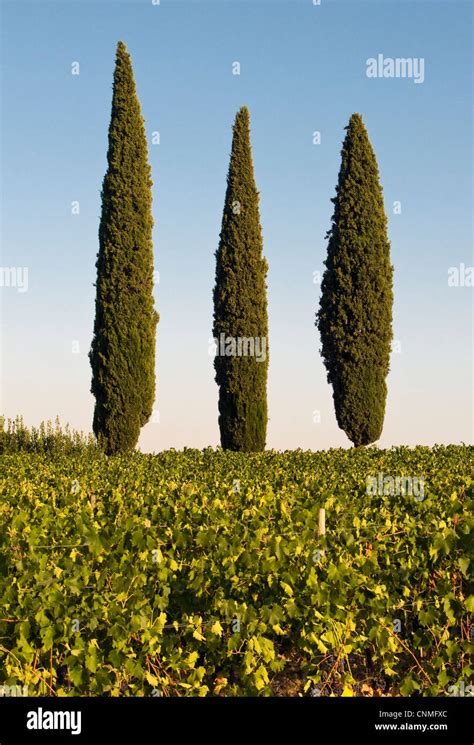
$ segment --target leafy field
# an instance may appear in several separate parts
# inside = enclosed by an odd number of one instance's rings
[[[209,450],[107,458],[89,446],[73,454],[22,452],[0,455],[0,684],[28,686],[28,695],[154,695],[177,696],[228,695],[451,695],[456,686],[473,682],[468,653],[474,597],[468,587],[473,497],[472,477],[473,448],[464,445],[432,448],[363,449],[247,455]],[[424,478],[424,494],[367,494],[368,476]],[[317,537],[319,508],[326,508],[326,537]]]

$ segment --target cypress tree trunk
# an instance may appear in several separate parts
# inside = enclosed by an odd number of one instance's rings
[[[368,445],[380,437],[383,426],[387,389],[385,380],[388,373],[392,335],[393,271],[390,260],[390,246],[387,236],[387,224],[377,162],[360,114],[352,114],[342,150],[342,160],[334,202],[335,206],[331,228],[326,236],[329,240],[326,267],[322,283],[320,305],[316,323],[321,335],[323,359],[333,391],[335,410],[338,423],[355,446]]]
[[[92,430],[107,454],[125,452],[135,447],[141,428],[151,416],[155,390],[155,339],[158,316],[154,308],[153,291],[153,270],[151,170],[148,161],[145,129],[137,96],[130,57],[123,42],[118,43],[113,88],[112,111],[109,130],[108,165],[102,188],[102,210],[99,231],[99,251],[97,260],[96,313],[90,359],[92,370],[92,391],[96,400]]]
[[[237,113],[233,129],[232,151],[227,179],[227,187],[219,245],[216,255],[216,279],[214,291],[214,324],[213,331],[218,347],[215,359],[216,381],[219,387],[219,423],[222,447],[229,450],[255,452],[265,449],[267,418],[268,326],[266,289],[267,262],[263,256],[263,244],[259,213],[259,200],[254,178],[250,138],[250,121],[248,109],[244,107]]]

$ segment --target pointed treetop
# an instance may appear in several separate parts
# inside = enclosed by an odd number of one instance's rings
[[[349,122],[349,125],[362,124],[363,126],[363,121],[362,116],[360,113],[356,112],[351,115]]]
[[[244,105],[244,106],[241,107],[237,113],[236,118],[241,117],[249,120],[250,118],[250,113],[248,107]]]
[[[117,45],[116,56],[116,70],[123,69],[128,71],[131,76],[133,76],[132,68],[132,64],[131,57],[124,42],[120,40]]]
[[[352,114],[345,129],[347,133],[344,140],[342,150],[342,159],[337,190],[341,188],[346,178],[356,174],[359,185],[368,181],[377,180],[376,190],[381,194],[382,192],[381,186],[378,181],[379,177],[379,173],[374,151],[370,141],[367,129],[360,114],[356,112]],[[354,184],[350,187],[353,188]]]
[[[367,136],[368,140],[368,135],[367,130],[363,121],[362,115],[356,112],[352,114],[346,127],[345,128],[348,132],[348,138],[352,135],[358,135]]]
[[[234,131],[237,129],[242,129],[250,131],[250,112],[246,106],[242,106],[237,113],[235,119],[233,127]]]

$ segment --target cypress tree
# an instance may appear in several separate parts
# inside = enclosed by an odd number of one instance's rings
[[[334,202],[335,206],[331,227],[325,238],[329,239],[325,273],[322,280],[320,306],[316,323],[321,335],[323,359],[333,391],[334,405],[338,424],[355,446],[367,445],[377,440],[382,432],[387,391],[386,378],[388,371],[392,336],[393,270],[390,260],[390,246],[387,236],[387,219],[385,214],[377,162],[360,114],[352,114],[341,153],[342,159]]]
[[[124,43],[118,42],[113,87],[112,110],[108,138],[108,165],[102,188],[102,207],[99,233],[94,334],[90,354],[92,373],[91,391],[96,400],[93,422],[94,433],[107,454],[125,452],[135,447],[141,428],[150,418],[155,393],[155,338],[158,315],[154,309],[153,290],[153,270],[151,169],[148,163],[146,135],[133,75],[131,60]]]
[[[259,213],[259,195],[255,184],[250,139],[250,118],[248,109],[244,106],[236,115],[233,131],[232,149],[227,179],[227,186],[219,245],[216,254],[216,275],[214,293],[214,322],[213,331],[218,348],[214,363],[216,372],[215,379],[219,387],[219,424],[222,448],[229,450],[255,452],[265,450],[267,415],[268,328],[266,286],[267,262],[263,255],[263,244]],[[248,339],[253,345],[253,354],[245,354],[250,348]],[[242,347],[239,355],[239,339]]]

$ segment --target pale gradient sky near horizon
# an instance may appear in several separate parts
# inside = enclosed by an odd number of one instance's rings
[[[154,184],[155,262],[161,278],[155,293],[160,319],[157,332],[157,408],[160,420],[144,427],[139,445],[145,451],[218,445],[217,393],[209,347],[212,325],[212,291],[234,116],[243,104],[250,108],[255,176],[261,199],[261,219],[268,273],[270,367],[268,387],[269,417],[267,448],[316,450],[351,445],[336,422],[314,322],[320,287],[313,283],[314,272],[322,272],[345,125],[353,111],[361,112],[379,163],[395,271],[394,335],[402,350],[392,355],[385,425],[379,446],[473,442],[473,386],[472,287],[448,287],[448,268],[472,265],[472,5],[467,2],[354,1],[268,0],[259,2],[163,0],[156,6],[149,0],[90,0],[86,2],[1,0],[1,169],[2,267],[28,267],[28,292],[0,287],[2,313],[0,411],[11,418],[20,413],[29,425],[57,417],[79,430],[90,431],[93,410],[88,355],[93,327],[95,266],[101,185],[105,170],[115,46],[123,38],[131,55],[147,131]],[[425,80],[419,85],[411,79],[371,79],[366,76],[366,59],[379,55],[425,59]],[[151,145],[151,132],[160,131],[160,145]],[[80,215],[71,215],[71,202],[80,203]],[[231,74],[234,61],[240,61],[241,75]],[[80,75],[71,75],[71,64],[80,62]],[[313,145],[313,131],[321,131],[321,144]],[[393,214],[393,202],[401,201],[401,214]]]

